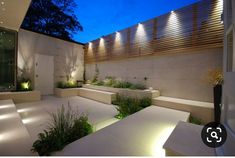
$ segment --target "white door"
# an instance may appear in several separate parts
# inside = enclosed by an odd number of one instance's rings
[[[54,93],[54,57],[52,56],[37,54],[35,56],[35,89],[40,91],[42,95],[49,95]]]

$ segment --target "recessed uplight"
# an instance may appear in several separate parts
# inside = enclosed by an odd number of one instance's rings
[[[3,1],[2,0],[1,5],[4,5],[6,3]]]
[[[0,24],[3,24],[3,21],[0,21]]]

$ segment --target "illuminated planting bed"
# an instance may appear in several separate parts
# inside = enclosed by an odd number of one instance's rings
[[[55,153],[55,155],[60,156],[112,156],[164,156],[166,151],[162,148],[165,142],[179,121],[187,121],[189,117],[189,113],[154,106],[150,106],[116,123],[111,125],[72,143],[68,145],[61,151]]]
[[[136,90],[124,88],[116,88],[103,86],[99,86],[88,84],[84,84],[83,87],[86,88],[98,90],[103,91],[109,92],[116,93],[120,95],[132,97],[137,98],[142,98],[146,97],[153,98],[160,96],[160,92],[157,90],[148,90],[150,89],[142,90]]]
[[[38,133],[43,132],[43,130],[47,128],[48,123],[50,123],[50,118],[51,120],[49,113],[56,113],[58,108],[60,108],[63,104],[65,108],[67,108],[68,102],[73,110],[74,111],[78,111],[78,113],[83,113],[88,114],[89,121],[93,126],[94,124],[95,131],[96,131],[117,121],[119,120],[114,118],[114,116],[118,113],[113,105],[108,105],[84,98],[78,97],[79,96],[74,97],[64,98],[57,98],[52,96],[48,96],[43,98],[41,102],[28,103],[16,104],[17,110],[19,112],[23,122],[27,128],[32,139],[32,140],[36,140],[38,137],[37,138]]]

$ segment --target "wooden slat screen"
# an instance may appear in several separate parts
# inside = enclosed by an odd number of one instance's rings
[[[222,47],[223,39],[223,25],[221,22],[221,16],[223,8],[222,0],[202,0],[202,1],[167,14],[163,15],[126,29],[106,36],[91,42],[85,46],[85,63],[89,63],[109,60],[122,59],[147,55],[154,55],[170,53],[179,53],[183,51],[187,51],[199,49]]]

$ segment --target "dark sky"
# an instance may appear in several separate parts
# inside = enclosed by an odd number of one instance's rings
[[[107,35],[116,31],[121,30],[136,24],[143,21],[153,18],[160,15],[180,8],[192,4],[201,0],[74,0],[77,1],[78,6],[76,9],[76,13],[78,18],[84,29],[84,31],[74,35],[74,40],[85,43],[98,38],[104,35]]]

